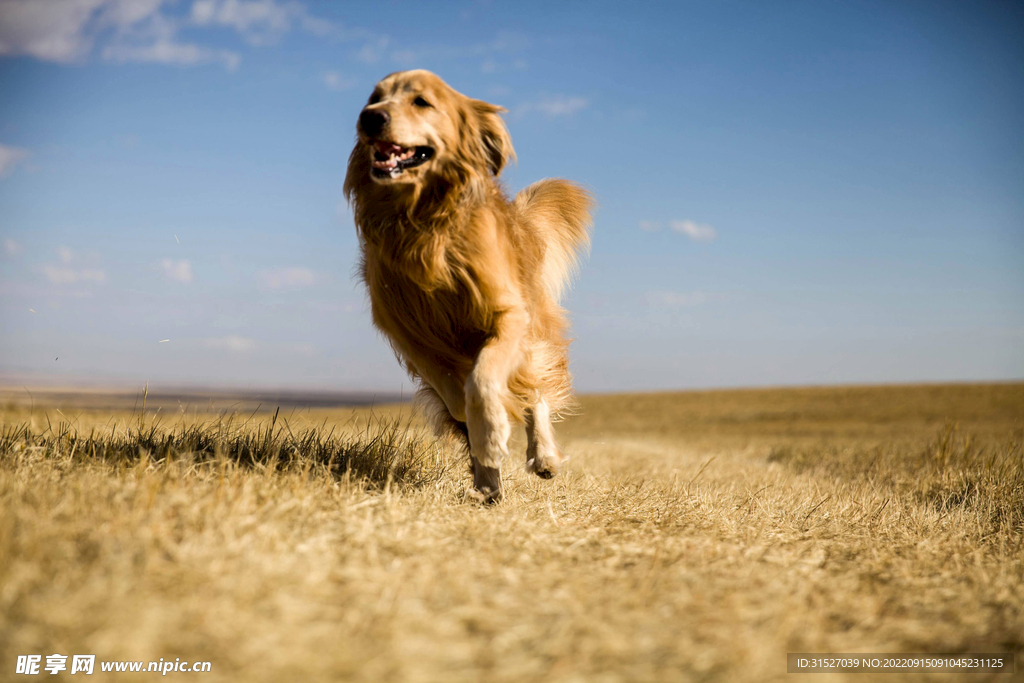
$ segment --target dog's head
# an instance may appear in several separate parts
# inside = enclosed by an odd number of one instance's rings
[[[477,176],[497,176],[514,153],[508,131],[499,113],[506,111],[501,107],[467,97],[454,90],[433,73],[423,70],[392,73],[378,83],[360,114],[357,126],[358,140],[352,154],[347,182],[361,182],[363,178],[354,178],[351,174],[366,175],[377,185],[407,184],[422,185],[434,175]]]

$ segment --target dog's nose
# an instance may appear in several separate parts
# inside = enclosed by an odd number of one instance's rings
[[[361,113],[359,119],[360,126],[365,134],[370,137],[378,137],[381,133],[383,129],[388,123],[390,118],[386,111],[369,109],[364,109]]]

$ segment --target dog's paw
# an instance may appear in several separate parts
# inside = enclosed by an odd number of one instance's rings
[[[526,464],[526,471],[534,474],[543,479],[551,479],[557,474],[558,468],[555,464],[548,460],[543,460],[536,458],[530,458]]]
[[[482,504],[496,504],[502,500],[501,474],[499,468],[486,466],[473,459],[472,463],[473,477],[473,488],[466,493],[467,499]]]
[[[487,488],[481,491],[475,488],[470,488],[465,492],[464,502],[481,505],[494,505],[501,502],[503,495],[500,489],[494,490]]]

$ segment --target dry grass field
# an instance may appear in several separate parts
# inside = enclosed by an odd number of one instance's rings
[[[201,660],[213,663],[207,681],[765,681],[786,679],[786,652],[1014,652],[1024,651],[1024,384],[720,391],[584,397],[582,413],[559,427],[570,461],[565,474],[548,483],[523,473],[521,442],[507,466],[506,501],[491,508],[465,503],[466,464],[457,452],[428,438],[407,406],[225,415],[185,410],[101,412],[84,406],[11,403],[0,413],[0,680],[13,677],[17,654],[96,654],[98,660]],[[798,680],[1002,680],[1006,675],[928,675],[802,674]],[[115,680],[152,680],[158,674],[106,674]]]

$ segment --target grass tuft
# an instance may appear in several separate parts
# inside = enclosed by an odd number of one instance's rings
[[[333,476],[364,480],[370,487],[381,487],[391,483],[417,487],[435,482],[445,474],[447,467],[435,443],[426,439],[399,418],[372,417],[362,432],[342,431],[324,426],[308,428],[296,433],[275,413],[270,422],[253,424],[230,415],[205,423],[179,425],[167,430],[156,424],[146,425],[140,420],[133,425],[113,426],[109,432],[95,429],[83,435],[69,422],[60,422],[36,433],[29,424],[3,425],[0,429],[0,465],[8,466],[25,459],[64,460],[68,466],[90,460],[119,465],[139,463],[163,464],[174,461],[189,463],[232,462],[242,467],[268,468],[272,471],[321,469]]]
[[[956,423],[948,423],[924,448],[891,444],[868,449],[863,447],[812,446],[800,448],[785,446],[773,448],[768,457],[769,462],[778,462],[801,472],[807,471],[840,479],[873,483],[906,494],[944,514],[957,509],[972,509],[988,519],[990,532],[1024,533],[1024,441],[1019,433],[997,446],[980,447],[969,434],[963,434]]]

